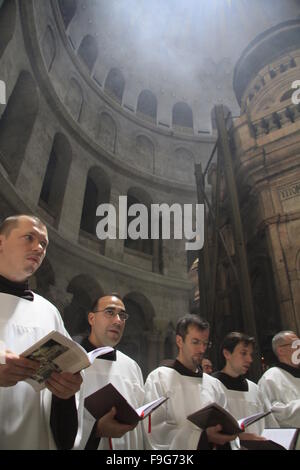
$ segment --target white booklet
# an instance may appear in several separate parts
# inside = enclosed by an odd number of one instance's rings
[[[66,372],[75,373],[90,366],[94,361],[98,357],[114,350],[110,346],[95,349],[87,354],[83,347],[71,339],[56,331],[52,331],[28,349],[21,354],[21,356],[39,362],[40,366],[35,375],[31,378],[26,380],[37,392],[45,388],[45,381],[51,376],[52,372]]]
[[[299,434],[299,429],[293,428],[266,428],[261,435],[270,441],[274,442],[280,445],[285,449],[292,450],[298,447],[297,441]]]

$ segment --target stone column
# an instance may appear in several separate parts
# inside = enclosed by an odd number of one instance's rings
[[[74,152],[67,182],[60,215],[58,223],[58,230],[63,237],[69,240],[77,243],[79,235],[81,218],[88,171],[90,166],[90,163],[80,155],[80,150],[77,154]]]
[[[281,233],[282,229],[280,222],[269,225],[267,232],[269,249],[273,267],[277,293],[279,304],[282,327],[284,329],[293,330],[297,330],[297,325],[295,312],[293,303],[291,287],[289,283],[289,277],[288,268],[286,264],[286,255],[284,247],[285,243],[284,238]]]
[[[115,209],[116,213],[116,239],[106,239],[105,244],[105,256],[116,260],[122,262],[124,253],[124,240],[119,238],[119,202],[120,190],[114,185],[111,189],[110,200],[110,204],[112,204]],[[122,195],[126,194],[124,191]]]
[[[36,119],[29,142],[28,143],[21,167],[15,184],[17,190],[28,204],[32,206],[37,206],[39,201],[40,194],[50,155],[53,143],[53,137],[54,135],[52,129],[46,126],[43,121],[43,118],[39,115]]]

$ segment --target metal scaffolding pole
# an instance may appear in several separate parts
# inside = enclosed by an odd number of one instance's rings
[[[198,276],[199,298],[199,313],[201,316],[209,321],[211,320],[210,283],[210,272],[208,239],[207,224],[207,220],[205,200],[204,196],[205,192],[204,185],[204,179],[201,164],[195,164],[195,172],[197,191],[197,196],[198,204],[204,204],[204,245],[202,249],[198,251]]]
[[[246,333],[252,336],[256,339],[257,349],[259,346],[255,318],[251,285],[248,268],[247,255],[245,245],[238,195],[228,137],[224,116],[223,106],[219,105],[215,107],[220,150],[224,160],[224,169],[228,194],[230,203],[231,211],[232,224],[235,242],[235,247],[237,255],[237,260],[239,271],[239,276],[240,280],[239,284],[243,319],[244,328]],[[256,379],[260,376],[261,372],[260,361],[259,359],[260,355],[258,350],[259,356],[254,358],[253,371]]]

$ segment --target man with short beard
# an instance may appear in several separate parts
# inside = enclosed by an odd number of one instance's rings
[[[150,373],[145,383],[146,403],[163,396],[170,398],[153,413],[151,433],[145,433],[147,442],[147,448],[153,450],[167,450],[171,449],[194,450],[198,449],[209,450],[218,445],[223,446],[237,437],[221,434],[221,425],[210,427],[203,431],[188,420],[187,416],[197,411],[210,403],[215,402],[226,408],[226,397],[218,380],[203,372],[200,365],[209,343],[209,324],[196,315],[186,315],[178,321],[176,328],[176,344],[178,348],[178,354],[176,360],[166,361],[159,367]]]
[[[88,396],[110,383],[114,386],[135,409],[144,404],[144,387],[142,373],[136,362],[118,350],[97,358],[91,366],[85,370],[84,383],[84,397]],[[89,450],[103,450],[111,447],[115,450],[132,450],[143,449],[143,431],[140,423],[136,426],[122,424],[115,419],[116,410],[114,406],[107,414],[96,421],[85,408],[84,413],[84,426],[83,435],[77,438],[75,448]],[[125,324],[129,317],[122,300],[118,295],[112,294],[97,299],[88,315],[90,330],[89,336],[84,339],[81,344],[88,352],[96,348],[106,346],[116,347],[120,341],[124,332]]]

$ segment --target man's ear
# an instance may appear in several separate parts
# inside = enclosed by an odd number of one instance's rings
[[[223,349],[222,352],[223,355],[226,360],[227,360],[229,359],[231,355],[230,351],[226,350],[228,349]]]
[[[183,348],[182,347],[183,342],[183,338],[179,335],[176,335],[176,344],[179,349]]]
[[[95,315],[95,313],[93,312],[89,312],[88,315],[88,321],[91,327],[92,326],[93,326]]]

